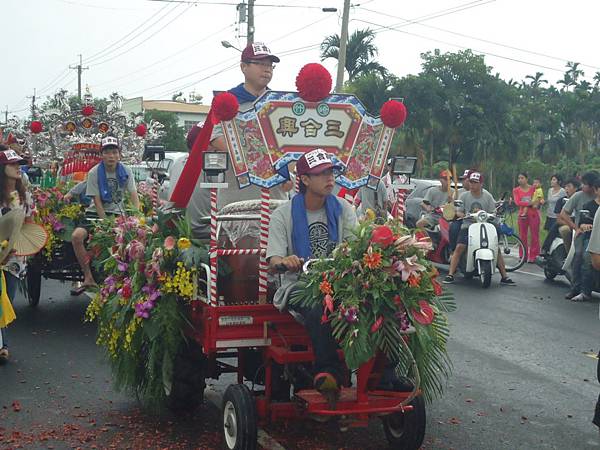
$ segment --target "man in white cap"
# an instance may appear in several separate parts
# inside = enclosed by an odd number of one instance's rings
[[[340,169],[323,149],[315,149],[303,155],[296,164],[296,172],[299,179],[299,193],[274,211],[270,221],[268,243],[266,257],[273,272],[283,266],[288,271],[283,275],[282,285],[276,293],[273,303],[278,309],[283,310],[287,308],[289,289],[297,279],[303,263],[309,259],[327,257],[339,243],[352,238],[352,230],[357,226],[357,218],[353,208],[348,202],[332,194],[335,182],[335,171]],[[301,317],[311,339],[315,355],[315,368],[314,387],[334,402],[338,395],[342,381],[342,368],[337,353],[337,343],[333,337],[329,323],[321,324],[322,308],[304,308],[294,305],[290,312]]]
[[[109,136],[102,139],[101,143],[102,161],[91,169],[88,174],[87,180],[86,195],[92,198],[92,203],[86,211],[86,215],[103,219],[108,215],[125,215],[124,198],[125,193],[129,194],[133,208],[139,210],[140,205],[133,173],[130,168],[120,162],[120,146],[117,138]],[[74,294],[79,294],[87,288],[96,284],[91,272],[88,254],[85,247],[85,242],[88,236],[88,231],[82,227],[77,227],[72,234],[72,244],[76,256],[84,275],[83,284]]]
[[[470,213],[483,210],[489,213],[495,213],[496,202],[490,193],[484,190],[482,186],[484,179],[482,174],[473,170],[469,175],[469,192],[464,192],[459,199],[463,204],[464,211]],[[454,275],[457,269],[462,255],[466,249],[468,242],[468,228],[470,224],[465,218],[458,236],[458,242],[450,262],[449,273],[442,282],[449,284],[454,283]],[[513,280],[508,277],[502,254],[499,250],[497,257],[497,266],[501,275],[501,284],[512,286],[516,284]]]

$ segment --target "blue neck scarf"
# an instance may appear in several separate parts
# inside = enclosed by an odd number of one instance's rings
[[[253,102],[258,98],[249,92],[244,88],[244,83],[242,83],[237,86],[229,90],[229,92],[236,96],[237,99],[240,104],[244,103]]]
[[[98,171],[98,182],[101,199],[105,203],[112,201],[112,193],[109,186],[106,173],[106,169],[103,161],[99,164]],[[119,186],[123,187],[127,182],[129,176],[125,168],[122,163],[117,163],[115,171]]]
[[[312,253],[310,244],[308,220],[305,203],[305,194],[296,194],[292,200],[292,241],[294,254],[305,260],[312,258]],[[327,225],[329,237],[329,241],[333,242],[337,245],[339,239],[338,221],[342,211],[342,206],[335,196],[331,194],[326,197],[325,204],[327,219]]]

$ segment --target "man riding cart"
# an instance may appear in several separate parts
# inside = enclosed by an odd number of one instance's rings
[[[182,236],[183,224],[176,223],[163,245],[155,248],[157,240],[144,231],[153,225],[143,225],[146,252],[137,253],[133,241],[125,242],[113,251],[125,274],[112,261],[113,273],[88,311],[99,318],[100,343],[106,347],[118,377],[151,401],[162,395],[165,401],[188,392],[187,400],[201,398],[205,378],[216,378],[228,372],[237,374],[237,382],[226,389],[223,398],[223,430],[226,449],[255,449],[258,424],[298,418],[339,419],[341,427],[363,427],[374,417],[382,418],[387,438],[395,448],[419,449],[425,434],[425,401],[440,393],[450,367],[445,348],[448,329],[444,312],[451,305],[442,293],[435,271],[424,257],[431,242],[417,238],[399,223],[377,226],[369,221],[355,228],[356,218],[350,205],[330,194],[335,182],[348,189],[376,187],[382,177],[395,128],[401,125],[406,115],[403,105],[391,101],[382,108],[381,119],[369,116],[354,95],[330,94],[331,78],[320,64],[304,67],[297,80],[298,93],[268,91],[258,98],[250,110],[238,112],[238,102],[229,92],[216,97],[171,199],[177,204],[185,207],[196,185],[188,176],[204,174],[199,187],[210,191],[210,236],[207,259],[199,258],[202,242]],[[240,189],[252,185],[261,189],[260,210],[234,204],[218,211],[219,190],[229,188],[222,182],[229,163]],[[271,213],[270,189],[287,181],[289,163],[295,163],[301,192]],[[230,258],[229,273],[235,280],[256,275],[254,289],[232,291],[221,284],[223,258]],[[206,151],[214,123],[221,122],[228,153]],[[190,328],[178,322],[188,336],[187,343],[179,341],[182,331],[166,319],[167,306],[186,314]],[[380,388],[386,367],[396,368],[397,375],[408,378],[387,390]],[[273,299],[269,292],[270,273],[282,272],[282,282]],[[259,222],[259,237],[249,239],[240,231],[250,221]],[[180,359],[193,360],[196,368],[183,380]],[[177,356],[159,349],[174,342],[181,342]],[[256,257],[254,267],[235,264],[239,257]],[[330,78],[327,89],[315,93],[315,86],[323,86],[324,73]],[[123,371],[131,366],[144,368],[127,377]],[[175,289],[187,300],[182,301],[168,295]],[[142,240],[137,233],[123,231],[134,240]],[[197,286],[191,279],[193,273],[200,275]],[[227,227],[230,222],[244,224],[237,228]],[[286,289],[296,280],[298,290]],[[144,277],[140,277],[138,267],[144,267]]]

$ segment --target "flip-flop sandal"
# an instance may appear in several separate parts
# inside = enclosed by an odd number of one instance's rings
[[[9,353],[7,348],[4,348],[0,349],[0,364],[3,364],[7,362],[9,358]]]

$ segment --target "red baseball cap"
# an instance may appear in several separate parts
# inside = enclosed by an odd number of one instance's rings
[[[322,149],[318,148],[318,149],[313,150],[306,153],[296,162],[296,172],[298,176],[315,174],[319,174],[325,170],[333,168],[337,170],[341,170],[341,166],[334,164],[329,154]]]
[[[439,174],[439,178],[441,178],[445,179],[452,176],[451,175],[450,172],[446,169],[442,169]]]
[[[16,164],[25,164],[26,160],[21,157],[18,153],[11,149],[0,151],[0,164],[5,165],[18,163]]]
[[[279,63],[280,59],[272,53],[268,47],[264,43],[260,42],[255,42],[250,44],[242,51],[241,58],[241,62],[248,62],[252,60],[270,59],[272,62]]]

